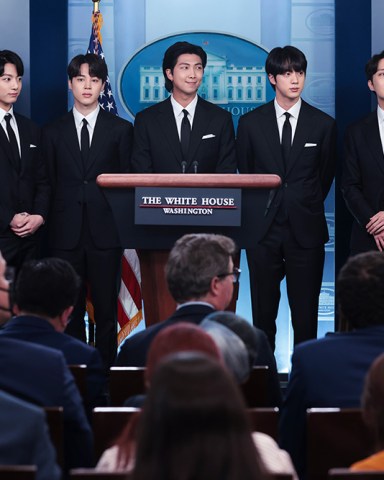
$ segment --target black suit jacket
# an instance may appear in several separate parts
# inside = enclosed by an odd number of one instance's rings
[[[237,140],[237,156],[240,173],[277,174],[282,178],[282,186],[270,194],[268,201],[263,206],[256,221],[258,226],[258,240],[263,238],[280,208],[284,208],[288,215],[291,227],[297,241],[303,248],[314,248],[327,242],[328,234],[324,211],[324,201],[333,182],[336,159],[336,126],[333,118],[303,101],[301,107],[287,168],[284,166],[274,104],[272,101],[242,116],[239,121]]]
[[[373,249],[377,250],[373,235],[368,234],[365,227],[371,217],[379,211],[384,210],[384,158],[379,129],[377,110],[347,128],[344,141],[344,160],[342,180],[342,190],[347,206],[354,218],[351,240],[351,253],[356,253]]]
[[[147,354],[151,344],[156,335],[163,329],[176,323],[181,322],[189,322],[198,324],[208,315],[215,310],[207,305],[195,304],[191,304],[182,307],[177,310],[166,320],[151,326],[127,339],[122,343],[116,360],[115,365],[120,366],[146,366]]]
[[[182,173],[182,164],[183,158],[172,105],[170,98],[150,107],[138,113],[135,120],[134,143],[132,158],[132,171],[138,173]],[[234,173],[236,168],[234,129],[230,113],[215,105],[198,97],[193,123],[186,169],[186,173]],[[197,160],[196,172],[194,165]]]
[[[7,234],[14,235],[9,228],[9,224],[15,214],[26,211],[32,214],[39,214],[45,219],[47,218],[49,203],[50,189],[43,161],[40,154],[40,128],[29,119],[21,115],[15,113],[14,116],[16,120],[20,138],[21,152],[21,168],[19,174],[13,163],[8,139],[2,127],[0,127],[0,176],[1,180],[0,199],[0,234]]]
[[[80,149],[73,115],[70,111],[63,117],[43,129],[43,155],[47,162],[50,182],[52,186],[53,194],[49,224],[49,238],[51,247],[61,249],[72,249],[77,245],[79,240],[84,218],[84,205],[86,205],[87,218],[90,232],[97,248],[116,248],[120,246],[120,242],[117,229],[111,209],[102,190],[96,183],[97,176],[103,173],[125,173],[129,171],[129,164],[132,144],[133,128],[131,123],[105,111],[100,109],[93,134],[87,168],[83,168]]]

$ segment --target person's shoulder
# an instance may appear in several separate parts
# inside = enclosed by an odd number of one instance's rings
[[[258,119],[262,119],[265,115],[269,115],[272,112],[274,112],[274,105],[273,100],[269,102],[261,105],[246,112],[240,116],[239,122],[244,123],[242,124],[249,122],[253,122]]]
[[[373,122],[378,122],[377,112],[376,110],[371,112],[370,113],[356,119],[349,123],[346,128],[346,133],[353,133],[357,130],[359,130],[366,125],[368,125]]]
[[[196,109],[197,108],[202,108],[206,110],[214,113],[217,115],[231,118],[231,116],[230,112],[219,106],[202,98],[199,95],[197,105]]]
[[[132,127],[132,123],[126,119],[123,118],[110,112],[104,110],[104,109],[100,108],[99,117],[99,118],[103,120],[111,123],[111,125],[115,126],[128,127],[128,128]]]
[[[173,113],[170,97],[160,102],[154,104],[145,108],[137,113],[135,117],[135,124],[138,120],[141,121],[147,121],[153,117],[155,117],[161,112],[169,111]]]
[[[0,389],[0,401],[1,411],[9,413],[10,411],[14,411],[16,410],[20,413],[28,414],[30,416],[44,421],[44,413],[42,409],[32,404],[10,394]]]
[[[335,119],[333,117],[322,110],[307,103],[306,101],[302,100],[301,110],[300,113],[302,112],[306,114],[309,114],[313,116],[316,116],[316,121],[323,121],[331,124],[335,123]]]

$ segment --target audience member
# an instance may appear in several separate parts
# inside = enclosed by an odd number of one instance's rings
[[[381,354],[373,363],[370,368],[366,377],[362,398],[362,402],[363,418],[366,424],[374,434],[375,444],[375,453],[369,457],[355,463],[351,466],[351,470],[356,471],[375,471],[379,470],[384,471],[384,354]]]
[[[267,384],[268,392],[268,402],[270,406],[280,407],[282,402],[282,396],[275,358],[273,354],[267,337],[264,331],[252,325],[240,316],[228,311],[217,311],[209,314],[206,318],[222,324],[231,330],[241,338],[247,348],[249,359],[249,363],[250,367],[257,366],[268,366],[269,371]]]
[[[349,331],[328,334],[322,339],[308,341],[296,346],[292,358],[292,369],[281,414],[281,446],[290,453],[300,478],[305,478],[306,459],[306,409],[313,407],[358,407],[363,389],[364,378],[373,360],[383,352],[384,338],[384,257],[382,253],[372,251],[350,257],[339,273],[336,283],[336,290],[340,321],[347,325]]]
[[[36,405],[45,407],[52,406],[62,406],[64,415],[64,443],[65,469],[92,466],[93,462],[93,450],[92,433],[86,417],[81,398],[72,376],[66,364],[63,354],[57,350],[47,347],[9,338],[0,335],[0,389]],[[0,324],[10,318],[11,312],[9,293],[9,283],[5,278],[6,263],[0,253]]]
[[[24,340],[57,349],[63,353],[68,365],[86,364],[87,368],[87,406],[89,411],[96,406],[105,404],[104,393],[106,380],[101,356],[98,350],[65,333],[63,333],[68,323],[75,304],[80,286],[80,280],[74,269],[67,261],[57,258],[46,258],[39,260],[32,260],[24,264],[18,275],[13,291],[14,309],[16,316],[9,321],[0,332],[0,336]]]
[[[60,470],[56,463],[56,453],[51,443],[44,413],[42,409],[21,400],[0,390],[0,465],[36,465],[37,469],[36,480],[60,480],[61,477]]]
[[[117,357],[116,365],[123,366],[145,366],[149,347],[156,335],[164,328],[177,322],[184,321],[198,324],[210,313],[216,310],[224,310],[230,303],[233,293],[233,284],[238,278],[238,272],[233,265],[233,257],[236,251],[235,245],[232,239],[221,235],[209,234],[187,234],[177,240],[169,255],[166,267],[166,278],[169,290],[173,298],[178,304],[177,310],[165,321],[155,324],[125,340],[121,347]]]

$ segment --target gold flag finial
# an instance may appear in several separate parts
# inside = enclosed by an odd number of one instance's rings
[[[99,4],[101,0],[92,0],[94,5],[93,13],[95,13],[99,12]]]

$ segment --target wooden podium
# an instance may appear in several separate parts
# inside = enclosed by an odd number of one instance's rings
[[[175,309],[176,305],[169,292],[165,280],[164,267],[168,257],[168,253],[177,239],[187,233],[205,232],[222,234],[233,238],[240,249],[254,246],[257,229],[257,217],[264,214],[270,190],[278,187],[282,181],[277,175],[235,174],[102,174],[97,178],[97,182],[104,190],[115,217],[123,247],[137,249],[140,260],[142,283],[141,287],[144,306],[146,325],[150,325],[163,320],[170,316]],[[241,225],[237,227],[219,226],[213,226],[157,225],[136,225],[135,220],[135,191],[137,187],[189,188],[230,189],[241,189],[242,200],[241,217]],[[237,297],[236,291],[234,303]]]

